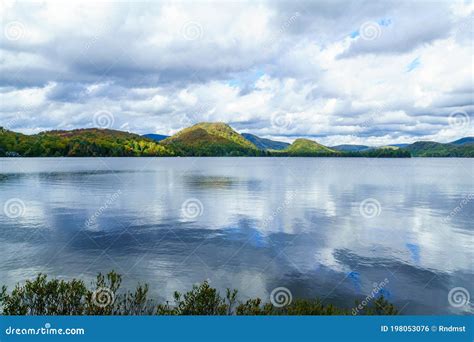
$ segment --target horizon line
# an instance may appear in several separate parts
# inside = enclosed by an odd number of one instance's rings
[[[126,133],[133,134],[143,137],[152,134],[170,137],[183,130],[184,129],[200,124],[206,123],[215,124],[224,124],[228,126],[239,134],[250,134],[262,139],[268,139],[273,141],[291,144],[298,139],[306,139],[318,142],[313,135],[287,135],[277,136],[277,138],[269,138],[268,135],[258,135],[250,132],[238,130],[232,127],[231,124],[221,121],[211,122],[213,121],[202,121],[182,128],[170,135],[169,134],[155,133],[146,133],[142,134],[127,130],[120,127],[118,129],[111,127],[85,127],[66,129],[58,129],[42,130],[36,133],[29,134],[13,130],[0,126],[4,130],[31,136],[43,133],[58,131],[70,132],[80,130],[107,130]],[[418,142],[433,142],[443,144],[449,144],[465,138],[474,138],[474,136],[466,135],[467,136],[462,136],[450,141],[442,142],[434,140],[415,140],[411,142],[392,143],[377,145],[370,145],[359,143],[347,143],[324,145],[329,147],[336,146],[358,146],[377,147],[399,145],[405,144],[409,145]],[[278,140],[280,137],[296,137],[291,142]],[[369,136],[373,138],[377,136]]]

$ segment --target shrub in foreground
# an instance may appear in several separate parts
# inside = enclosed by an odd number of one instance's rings
[[[0,292],[0,312],[5,315],[351,315],[351,310],[347,308],[340,308],[331,304],[327,305],[317,299],[313,300],[301,299],[296,300],[284,307],[276,307],[270,303],[265,303],[259,298],[249,299],[242,302],[237,299],[238,290],[227,289],[224,297],[216,289],[211,287],[208,282],[193,286],[191,290],[183,294],[178,292],[174,293],[174,302],[159,303],[152,299],[148,298],[148,284],[138,284],[134,291],[119,291],[122,279],[120,275],[113,271],[105,275],[100,274],[89,289],[82,280],[73,279],[68,281],[55,279],[48,280],[46,275],[40,274],[33,280],[28,280],[24,285],[18,284],[10,293],[4,285]],[[396,308],[382,297],[373,300],[372,305],[366,307],[358,313],[364,315],[393,315],[398,314]]]

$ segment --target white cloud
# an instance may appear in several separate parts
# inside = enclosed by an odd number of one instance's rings
[[[430,3],[370,2],[355,6],[345,2],[323,1],[233,3],[223,2],[144,3],[75,1],[4,2],[1,14],[4,20],[0,40],[0,117],[2,122],[13,123],[11,129],[29,133],[47,129],[91,127],[94,112],[106,109],[114,114],[116,130],[125,124],[134,132],[170,134],[187,125],[200,121],[226,121],[239,130],[290,141],[297,137],[308,136],[327,144],[350,143],[378,144],[409,142],[425,139],[447,141],[472,133],[472,127],[454,127],[448,124],[449,113],[463,109],[472,119],[473,67],[472,22],[473,5],[463,1]],[[368,22],[380,25],[380,34],[374,39],[363,39],[360,26]],[[283,117],[286,125],[275,125],[275,116]]]

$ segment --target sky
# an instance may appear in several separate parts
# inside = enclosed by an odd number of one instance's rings
[[[327,145],[348,144],[380,145],[428,140],[447,142],[473,134],[473,21],[474,5],[472,1],[233,1],[206,2],[192,1],[26,1],[0,0],[2,31],[0,37],[0,126],[28,134],[46,130],[96,127],[116,129],[142,134],[148,133],[171,134],[200,121],[226,122],[238,131],[289,142],[300,137],[312,139]]]

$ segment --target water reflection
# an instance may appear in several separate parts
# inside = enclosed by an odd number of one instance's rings
[[[274,287],[285,286],[297,297],[318,297],[347,306],[370,293],[374,283],[389,279],[382,293],[404,309],[404,313],[462,313],[448,306],[447,293],[451,287],[462,286],[472,291],[473,275],[472,261],[473,219],[472,202],[450,219],[445,219],[465,196],[473,192],[472,160],[444,159],[399,160],[248,158],[207,158],[47,159],[1,159],[0,188],[0,204],[11,198],[20,198],[25,204],[24,215],[14,219],[0,215],[0,279],[9,285],[42,272],[61,277],[80,276],[89,280],[98,272],[114,269],[125,275],[125,286],[133,286],[138,281],[149,281],[153,293],[169,299],[174,290],[186,290],[194,283],[207,279],[217,288],[238,287],[242,296],[258,296],[266,298]],[[360,202],[370,197],[380,203],[379,215],[369,219],[360,213]],[[198,200],[204,209],[195,217],[182,218],[182,204],[190,198]]]

